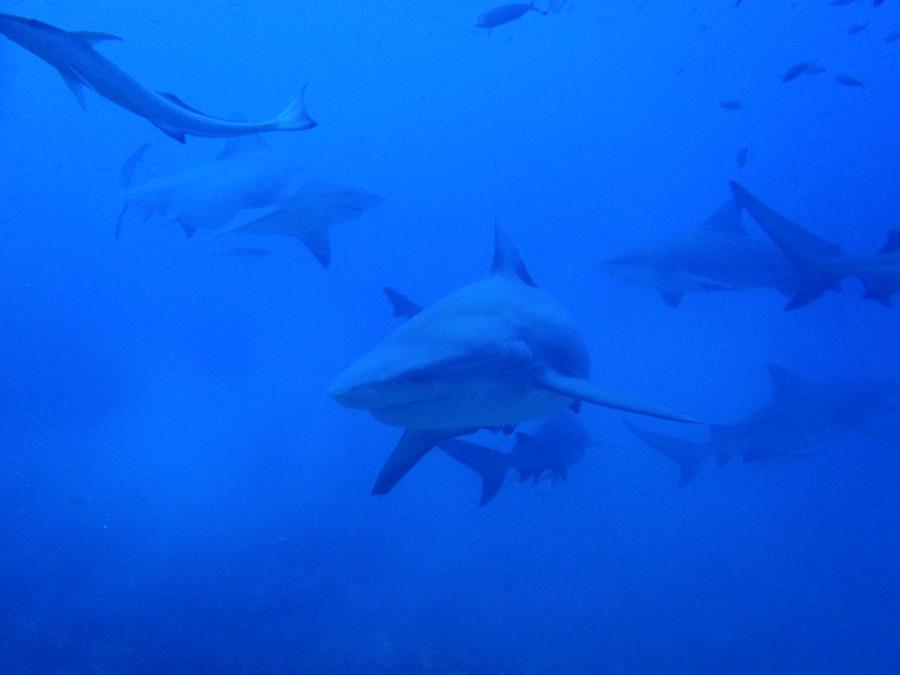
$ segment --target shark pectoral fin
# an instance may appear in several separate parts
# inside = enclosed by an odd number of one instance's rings
[[[785,311],[791,311],[807,305],[811,303],[833,288],[832,281],[825,279],[809,279],[804,281],[784,307]]]
[[[551,369],[546,369],[536,377],[535,386],[542,389],[575,399],[601,406],[672,421],[692,423],[698,423],[695,419],[661,408],[605,392],[595,385],[582,379],[565,376]]]
[[[453,432],[423,430],[411,430],[407,429],[404,433],[394,450],[382,468],[377,478],[372,491],[372,495],[383,495],[389,493],[398,482],[412,469],[414,465],[440,441],[455,436]]]
[[[91,31],[72,31],[71,34],[81,38],[87,42],[92,47],[100,43],[110,41],[123,41],[123,38],[116,35],[106,33]]]
[[[660,293],[664,302],[670,307],[674,309],[678,307],[683,297],[683,293],[677,292],[668,292],[664,291]]]
[[[388,287],[384,287],[383,291],[392,307],[394,316],[410,318],[416,315],[422,311],[421,307],[409,299],[392,288]]]
[[[496,450],[479,445],[454,439],[440,442],[437,446],[454,459],[478,473],[482,480],[482,490],[480,506],[484,506],[494,498],[502,486],[509,466],[504,455]]]
[[[154,125],[161,131],[168,136],[176,141],[181,144],[185,144],[186,140],[184,131],[179,129],[171,129],[158,125]]]
[[[79,105],[83,110],[87,110],[86,103],[86,99],[84,91],[84,83],[75,71],[67,67],[61,67],[57,69],[64,82],[75,97]]]
[[[327,227],[319,227],[297,233],[297,237],[302,241],[317,260],[321,266],[326,268],[330,265],[331,252],[329,231]]]

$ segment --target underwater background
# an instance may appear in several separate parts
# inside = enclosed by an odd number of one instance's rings
[[[353,178],[385,198],[381,207],[332,229],[333,260],[327,271],[294,239],[275,240],[267,257],[235,257],[188,238],[174,225],[130,223],[118,240],[119,170],[136,147],[151,141],[151,163],[161,174],[214,158],[223,141],[191,138],[181,147],[136,117],[92,94],[84,113],[51,67],[3,38],[0,44],[0,673],[399,672],[478,673],[883,673],[900,671],[900,462],[896,445],[856,433],[822,443],[790,462],[709,464],[683,489],[672,463],[628,434],[617,411],[586,407],[579,417],[597,443],[562,483],[508,484],[490,506],[478,507],[478,478],[443,453],[431,452],[388,497],[370,497],[371,483],[397,438],[397,430],[337,405],[326,393],[336,375],[398,325],[381,291],[388,284],[425,305],[486,274],[496,218],[511,235],[536,282],[570,309],[592,352],[592,378],[689,410],[703,420],[730,422],[759,407],[771,393],[766,364],[779,363],[810,376],[900,378],[900,313],[863,300],[854,282],[793,313],[774,290],[692,294],[674,311],[647,289],[629,287],[598,273],[597,264],[631,244],[692,228],[729,197],[728,180],[739,180],[791,218],[851,251],[875,251],[900,220],[899,44],[884,39],[900,26],[900,3],[730,0],[572,0],[547,16],[534,12],[486,32],[472,23],[491,3],[410,1],[21,1],[0,8],[69,29],[107,31],[125,39],[99,50],[144,84],[170,90],[207,112],[265,118],[308,81],[306,102],[318,128],[266,139],[312,169]],[[829,73],[784,84],[784,70],[804,59],[829,66]],[[850,73],[865,86],[841,86],[830,73]],[[503,435],[487,435],[485,444],[508,449]]]

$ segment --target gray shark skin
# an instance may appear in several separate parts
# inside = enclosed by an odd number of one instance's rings
[[[219,119],[204,114],[189,106],[172,94],[154,92],[144,87],[94,49],[94,45],[106,41],[121,41],[120,37],[96,32],[68,32],[33,19],[0,13],[0,33],[54,67],[82,106],[85,107],[84,87],[88,87],[106,99],[145,119],[172,138],[183,143],[186,135],[205,137],[230,137],[272,131],[293,131],[311,129],[317,125],[305,112],[302,90],[277,118],[260,122],[250,122]]]
[[[543,422],[533,436],[525,433],[516,433],[516,442],[511,452],[503,453],[478,444],[452,439],[439,443],[438,447],[451,457],[478,473],[483,481],[480,505],[484,506],[494,498],[501,488],[507,473],[511,470],[517,471],[520,483],[531,479],[535,484],[543,478],[567,480],[568,468],[579,462],[593,443],[584,427],[573,412],[565,410]]]
[[[630,284],[649,287],[657,290],[668,305],[676,308],[685,294],[746,289],[773,288],[784,294],[793,293],[797,283],[795,270],[779,251],[765,240],[750,236],[740,222],[740,209],[730,200],[714,212],[698,227],[678,235],[640,245],[622,255],[602,261],[598,267],[608,275]]]
[[[610,394],[588,382],[590,366],[586,346],[570,315],[550,296],[537,288],[508,237],[497,227],[493,262],[490,275],[453,293],[411,317],[391,333],[378,346],[336,378],[329,395],[344,406],[369,411],[377,420],[406,430],[376,481],[373,494],[386,494],[436,443],[483,428],[508,427],[527,420],[545,419],[579,401],[677,421],[694,421],[687,417]]]
[[[848,379],[825,381],[812,381],[777,365],[770,365],[768,369],[773,385],[773,393],[768,403],[735,424],[709,425],[709,439],[700,443],[653,433],[626,421],[626,427],[647,445],[654,448],[680,467],[680,486],[688,485],[696,476],[705,457],[713,455],[722,465],[738,454],[747,462],[767,462],[808,452],[829,439],[853,432],[860,432],[882,438],[887,420],[900,409],[900,382]]]
[[[142,211],[146,219],[153,216],[179,224],[190,238],[201,227],[213,230],[207,240],[235,234],[282,235],[295,237],[305,244],[323,266],[327,267],[330,261],[329,227],[333,225],[358,218],[382,202],[382,198],[359,185],[315,175],[289,158],[268,148],[257,136],[229,140],[217,159],[170,175],[153,178],[133,186],[135,171],[148,146],[141,147],[126,163],[122,173],[122,208],[116,230],[119,237],[125,213],[131,210]]]
[[[891,229],[883,249],[873,254],[846,254],[836,245],[822,239],[779,214],[761,202],[738,183],[730,182],[737,204],[747,211],[794,265],[799,278],[798,289],[784,309],[791,310],[804,306],[816,300],[829,290],[840,291],[843,278],[856,277],[866,289],[864,298],[873,300],[886,307],[892,307],[891,296],[900,290],[900,232]]]

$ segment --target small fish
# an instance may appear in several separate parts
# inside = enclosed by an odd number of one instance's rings
[[[737,100],[725,100],[720,103],[720,107],[727,110],[740,110],[743,108],[743,104]]]
[[[746,165],[749,151],[748,147],[745,146],[740,148],[737,152],[735,159],[735,163],[738,168],[744,168]]]
[[[815,75],[825,72],[826,69],[811,62],[803,61],[792,66],[783,74],[782,81],[786,83],[790,82],[802,75]]]
[[[848,35],[855,35],[861,32],[867,28],[868,24],[864,24],[856,23],[848,27],[847,32]]]
[[[900,40],[900,30],[896,30],[888,34],[883,40],[887,43],[892,43]]]
[[[852,76],[843,74],[843,75],[835,75],[835,81],[843,85],[851,87],[864,87],[863,82]]]
[[[546,15],[546,11],[538,9],[535,5],[535,1],[530,3],[515,3],[499,6],[489,10],[476,18],[474,22],[474,27],[490,29],[511,22],[520,18],[528,12],[533,11]]]

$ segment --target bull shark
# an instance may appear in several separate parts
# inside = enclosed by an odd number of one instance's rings
[[[859,379],[839,379],[828,381],[813,381],[775,364],[767,366],[774,390],[768,402],[745,418],[733,424],[709,425],[709,435],[706,441],[696,442],[655,433],[624,420],[625,425],[634,435],[678,465],[680,474],[679,485],[687,485],[695,478],[705,457],[713,455],[722,465],[738,454],[747,462],[765,462],[810,451],[829,439],[855,431],[861,431],[880,439],[893,441],[898,437],[889,431],[894,425],[882,423],[900,408],[900,383]]]
[[[85,107],[84,87],[89,88],[108,100],[145,119],[170,137],[184,144],[186,135],[204,137],[231,137],[270,131],[293,131],[310,129],[316,126],[305,110],[303,90],[291,101],[281,114],[270,120],[255,122],[228,120],[209,116],[186,104],[173,94],[150,91],[98,52],[94,46],[107,41],[121,41],[120,37],[104,33],[86,31],[70,32],[33,19],[0,13],[0,33],[46,62],[56,69],[81,106]]]
[[[731,187],[738,205],[749,213],[782,251],[795,268],[798,279],[798,288],[786,306],[786,310],[792,310],[813,302],[829,290],[841,291],[841,281],[847,277],[856,277],[866,289],[863,297],[873,300],[886,307],[892,307],[891,296],[900,290],[900,230],[889,230],[886,242],[880,251],[872,254],[845,254],[838,245],[826,241],[789,220],[762,203],[742,186],[735,182],[730,182]]]
[[[142,211],[146,219],[154,216],[179,224],[190,238],[201,226],[213,231],[207,240],[234,234],[284,235],[295,237],[304,243],[322,265],[327,267],[330,261],[329,226],[359,217],[382,202],[381,197],[358,185],[316,175],[290,158],[269,148],[258,135],[229,140],[216,159],[173,174],[148,179],[145,183],[133,184],[137,167],[148,147],[138,149],[124,165],[121,181],[123,206],[116,227],[118,237],[126,213],[132,209]]]
[[[796,273],[784,256],[766,240],[750,236],[742,225],[740,210],[733,201],[728,201],[715,211],[700,225],[684,233],[640,245],[622,255],[605,260],[598,265],[603,272],[626,283],[650,287],[658,291],[665,302],[675,309],[685,294],[694,293],[772,287],[784,294],[790,294],[796,286]]]
[[[484,428],[510,427],[528,420],[545,419],[570,406],[583,402],[676,421],[693,422],[691,418],[603,391],[588,381],[590,366],[587,348],[569,313],[549,295],[538,289],[510,239],[496,226],[494,260],[488,277],[458,290],[416,314],[393,331],[379,345],[336,378],[329,394],[343,406],[369,411],[379,421],[406,429],[376,480],[372,494],[387,494],[436,443]]]
[[[481,507],[490,502],[500,490],[508,471],[515,470],[518,474],[520,483],[531,479],[536,484],[544,477],[566,480],[569,467],[579,462],[593,443],[584,427],[572,411],[564,410],[541,423],[534,436],[517,431],[515,445],[509,453],[502,453],[482,445],[456,439],[451,439],[438,444],[439,448],[453,458],[479,474],[482,480]]]

